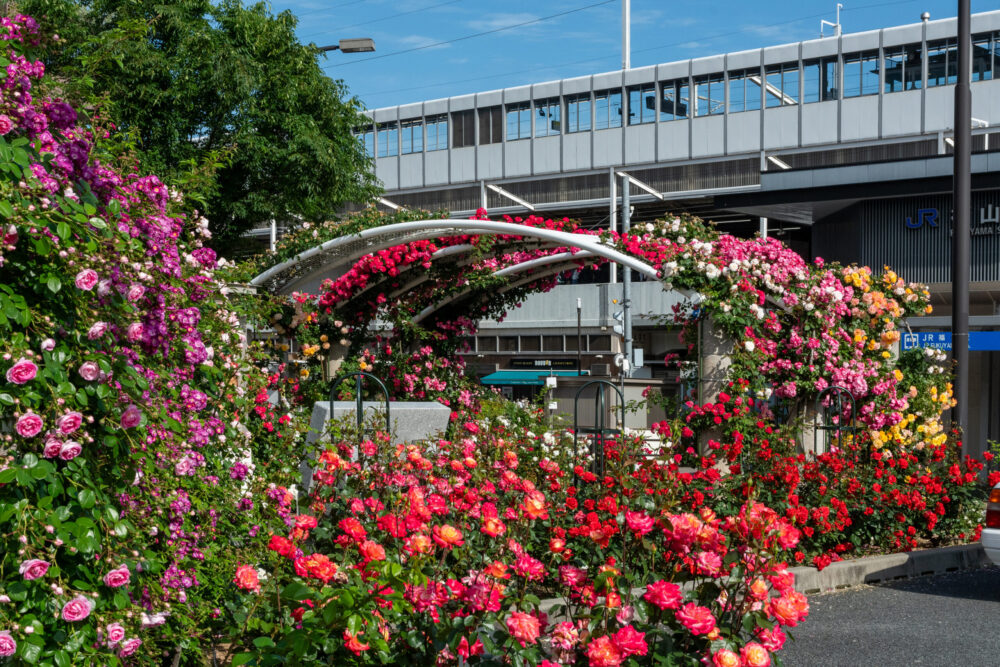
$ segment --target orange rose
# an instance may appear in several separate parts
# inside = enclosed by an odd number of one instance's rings
[[[440,547],[450,549],[461,545],[465,542],[462,533],[456,528],[448,524],[443,525],[435,525],[432,531],[433,539]]]
[[[369,645],[361,643],[357,636],[345,629],[343,635],[345,643],[345,647],[356,655],[360,655],[364,651],[370,648]]]
[[[741,651],[741,656],[744,662],[747,667],[769,667],[771,664],[771,658],[769,653],[761,644],[754,642],[749,642]]]
[[[367,561],[380,561],[385,560],[386,556],[385,549],[377,543],[371,540],[366,540],[359,546],[359,550],[363,558]]]
[[[535,491],[527,496],[521,506],[524,515],[530,519],[548,519],[548,514],[545,499],[543,493]]]
[[[739,655],[728,649],[721,649],[712,655],[712,663],[713,667],[740,667],[741,663],[741,659]]]
[[[497,517],[486,517],[483,521],[481,531],[489,536],[496,537],[506,532],[506,525]]]
[[[434,545],[429,536],[421,533],[417,533],[406,539],[404,547],[407,552],[411,554],[416,553],[421,553],[425,554],[433,552]]]

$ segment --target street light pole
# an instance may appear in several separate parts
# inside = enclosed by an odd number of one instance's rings
[[[632,279],[631,270],[628,266],[623,266],[623,325],[624,353],[628,364],[623,370],[622,376],[630,376],[633,359],[633,348],[631,306]],[[623,176],[622,191],[622,233],[624,237],[630,233],[631,213],[630,195],[631,183],[630,178],[627,174]]]
[[[968,437],[969,391],[969,294],[971,243],[970,225],[971,207],[971,57],[970,0],[958,0],[958,78],[955,90],[954,143],[952,283],[952,358],[955,364],[954,397],[957,403],[952,419],[963,441]]]

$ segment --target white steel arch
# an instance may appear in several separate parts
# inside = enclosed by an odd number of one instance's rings
[[[252,285],[265,287],[274,292],[285,292],[289,286],[322,272],[327,272],[355,262],[365,255],[390,247],[413,241],[460,235],[507,235],[539,240],[558,247],[575,248],[626,266],[653,279],[657,278],[657,269],[641,260],[621,252],[588,235],[528,226],[519,224],[484,220],[461,220],[440,219],[397,223],[364,230],[359,233],[334,239],[309,249],[263,272],[250,281]]]

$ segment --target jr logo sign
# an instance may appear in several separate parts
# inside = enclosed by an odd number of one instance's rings
[[[909,216],[906,217],[906,225],[908,228],[915,229],[922,227],[926,223],[931,227],[938,227],[939,210],[935,208],[922,208],[918,209],[916,219]]]

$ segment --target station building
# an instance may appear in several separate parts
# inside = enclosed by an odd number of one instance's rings
[[[454,218],[467,218],[482,206],[492,215],[572,217],[594,227],[620,228],[622,187],[628,182],[634,222],[688,210],[716,223],[722,231],[745,237],[757,233],[776,235],[804,257],[891,267],[907,279],[930,283],[935,313],[909,322],[913,335],[904,337],[904,345],[947,345],[950,316],[951,207],[954,85],[957,79],[956,19],[918,23],[378,109],[369,112],[371,125],[359,131],[385,189],[382,206],[451,211]],[[1000,332],[1000,284],[1000,38],[1000,10],[972,15],[972,231],[970,443],[978,451],[1000,436]],[[482,375],[515,396],[538,388],[547,372],[585,370],[598,377],[612,377],[622,338],[616,333],[622,289],[612,270],[576,276],[546,294],[531,297],[501,323],[484,321],[469,356]],[[662,365],[665,354],[683,348],[675,333],[658,325],[649,314],[664,313],[681,297],[640,281],[634,287],[632,312],[636,346],[645,352],[632,382],[679,388],[684,382]]]

